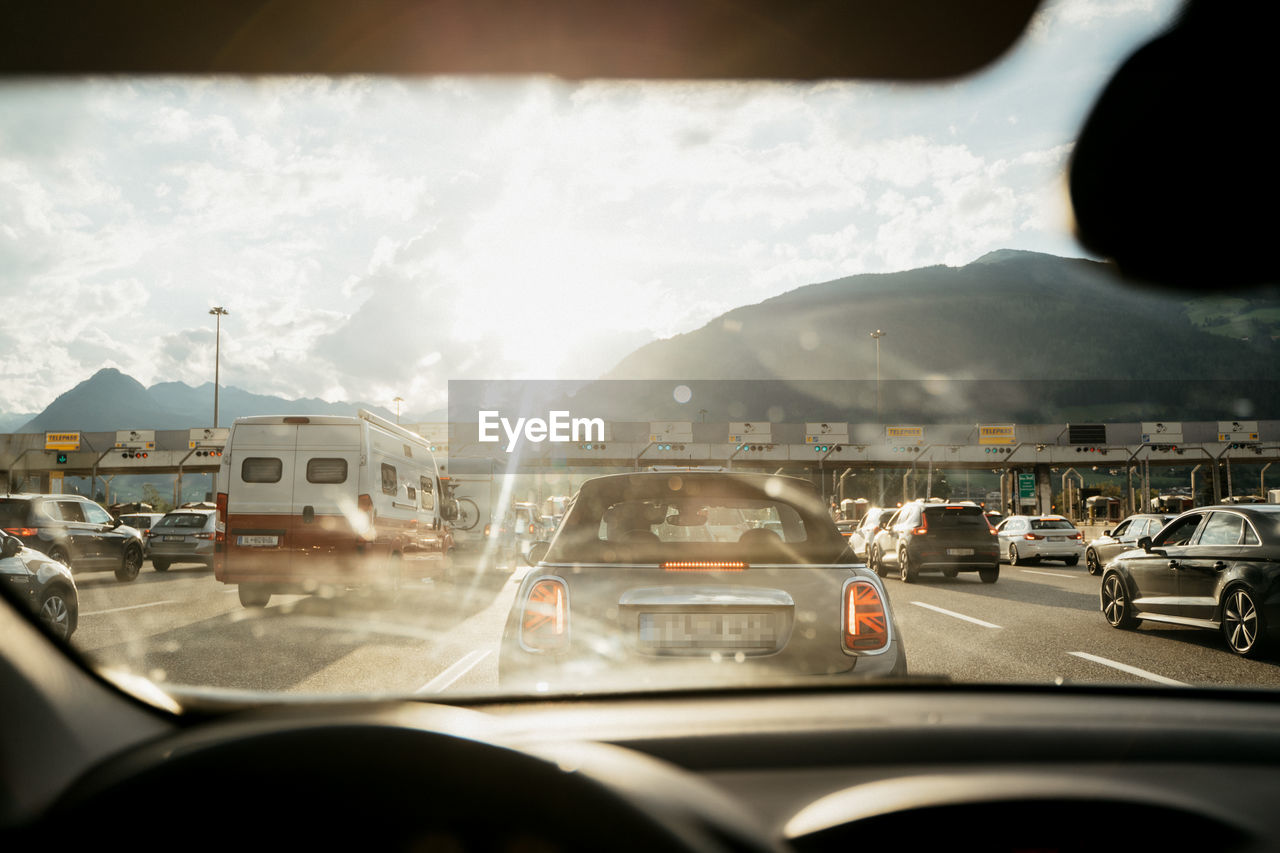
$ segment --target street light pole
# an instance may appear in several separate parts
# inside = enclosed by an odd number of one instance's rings
[[[221,316],[230,314],[226,309],[220,306],[216,306],[210,309],[208,313],[215,316],[216,320],[215,353],[215,377],[213,423],[214,428],[218,428],[219,420],[219,398],[220,376],[220,322]]]
[[[403,397],[396,396],[393,401],[396,406],[396,423],[399,424],[400,422],[400,404],[405,401]]]
[[[880,340],[886,334],[882,330],[878,329],[870,333],[870,337],[875,340],[876,350],[876,422],[879,423],[881,419],[881,405]]]

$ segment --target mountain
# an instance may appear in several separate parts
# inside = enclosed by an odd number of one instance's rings
[[[106,368],[57,397],[44,411],[26,421],[14,432],[31,433],[61,430],[97,431],[132,428],[163,429],[183,429],[212,425],[213,383],[194,388],[180,382],[159,383],[148,388],[115,368]],[[230,386],[221,389],[219,397],[219,425],[227,426],[237,417],[266,414],[352,414],[362,408],[394,421],[395,414],[382,407],[360,402],[333,403],[313,398],[294,400],[252,393]]]
[[[1212,379],[1238,377],[1241,364],[1248,363],[1253,378],[1280,378],[1273,335],[1280,302],[1273,294],[1247,305],[1235,306],[1144,289],[1120,281],[1108,264],[1023,251],[999,250],[961,267],[936,266],[888,274],[858,275],[799,288],[760,303],[734,309],[693,332],[650,343],[623,359],[605,378],[686,378],[875,379],[876,346],[869,333],[880,328],[880,374],[883,379],[919,379],[931,376],[979,379]],[[1230,317],[1233,309],[1248,309],[1238,318]]]

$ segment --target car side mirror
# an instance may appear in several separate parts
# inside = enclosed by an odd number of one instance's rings
[[[530,566],[536,565],[544,559],[549,549],[550,543],[542,540],[533,543],[526,554],[525,559]]]
[[[1113,530],[1109,529],[1104,529],[1103,534],[1103,536],[1111,536]]]
[[[22,547],[22,543],[17,538],[9,537],[5,537],[2,545],[0,545],[0,558],[9,558],[18,554]]]
[[[1139,539],[1137,543],[1138,547],[1142,549],[1144,552],[1151,553],[1153,552],[1152,543],[1152,538],[1148,536],[1144,536]]]
[[[440,509],[440,516],[446,521],[453,521],[457,520],[459,513],[458,501],[454,499],[449,499],[441,502]]]
[[[119,518],[113,518],[109,524],[109,526],[112,530],[118,528],[124,524]]]

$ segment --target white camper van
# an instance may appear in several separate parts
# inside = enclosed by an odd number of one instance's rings
[[[449,541],[442,523],[452,510],[442,498],[439,472],[427,442],[416,434],[363,410],[356,416],[261,416],[236,419],[221,461],[217,506],[221,527],[215,548],[215,578],[225,583],[238,585],[240,600],[247,607],[264,607],[274,593],[308,593],[326,588],[369,587],[398,589],[402,578],[416,577],[447,567]]]

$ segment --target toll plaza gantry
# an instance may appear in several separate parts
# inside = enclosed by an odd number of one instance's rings
[[[430,439],[442,461],[463,457],[500,459],[509,471],[531,474],[554,470],[641,470],[654,466],[713,466],[731,470],[802,473],[821,485],[824,496],[843,496],[849,476],[872,473],[881,502],[891,478],[900,478],[902,488],[891,491],[906,498],[929,497],[934,471],[990,471],[1000,475],[1002,509],[1015,505],[1023,512],[1049,512],[1057,491],[1069,509],[1080,507],[1085,472],[1100,471],[1123,479],[1126,513],[1140,505],[1138,495],[1149,494],[1151,468],[1186,466],[1193,495],[1199,485],[1216,502],[1231,495],[1255,492],[1255,482],[1233,474],[1233,466],[1262,467],[1256,487],[1265,497],[1267,468],[1280,459],[1280,421],[1226,421],[1060,424],[971,423],[927,424],[611,421],[587,441],[519,440],[509,453],[506,442],[479,442],[476,424],[406,424]],[[0,470],[10,491],[60,491],[60,479],[73,476],[97,480],[123,474],[171,474],[178,495],[183,474],[217,473],[229,429],[197,428],[188,430],[41,433],[0,435]]]
[[[1192,492],[1201,483],[1214,502],[1261,487],[1264,497],[1266,469],[1280,459],[1280,421],[1226,421],[1060,424],[979,423],[916,425],[909,424],[634,421],[607,421],[603,438],[562,442],[521,440],[509,453],[505,444],[466,439],[478,435],[474,424],[450,424],[451,444],[443,447],[450,457],[483,457],[503,459],[511,470],[532,473],[542,470],[603,468],[639,470],[654,466],[715,466],[731,470],[804,472],[822,486],[824,496],[842,496],[847,476],[874,472],[881,503],[890,477],[901,477],[902,489],[893,491],[908,498],[928,497],[934,471],[988,470],[1001,476],[1001,507],[1016,506],[1024,512],[1049,512],[1058,491],[1069,508],[1080,511],[1085,471],[1101,471],[1124,479],[1125,512],[1131,512],[1150,491],[1151,468],[1189,467]],[[1232,474],[1232,465],[1262,466],[1261,480],[1245,482]]]
[[[182,478],[188,474],[217,474],[230,428],[200,428],[180,430],[129,429],[91,432],[69,431],[0,435],[0,476],[4,476],[4,487],[11,492],[63,492],[62,483],[66,478],[87,478],[90,484],[90,494],[97,494],[98,483],[123,474],[173,475],[175,503],[182,490]]]

